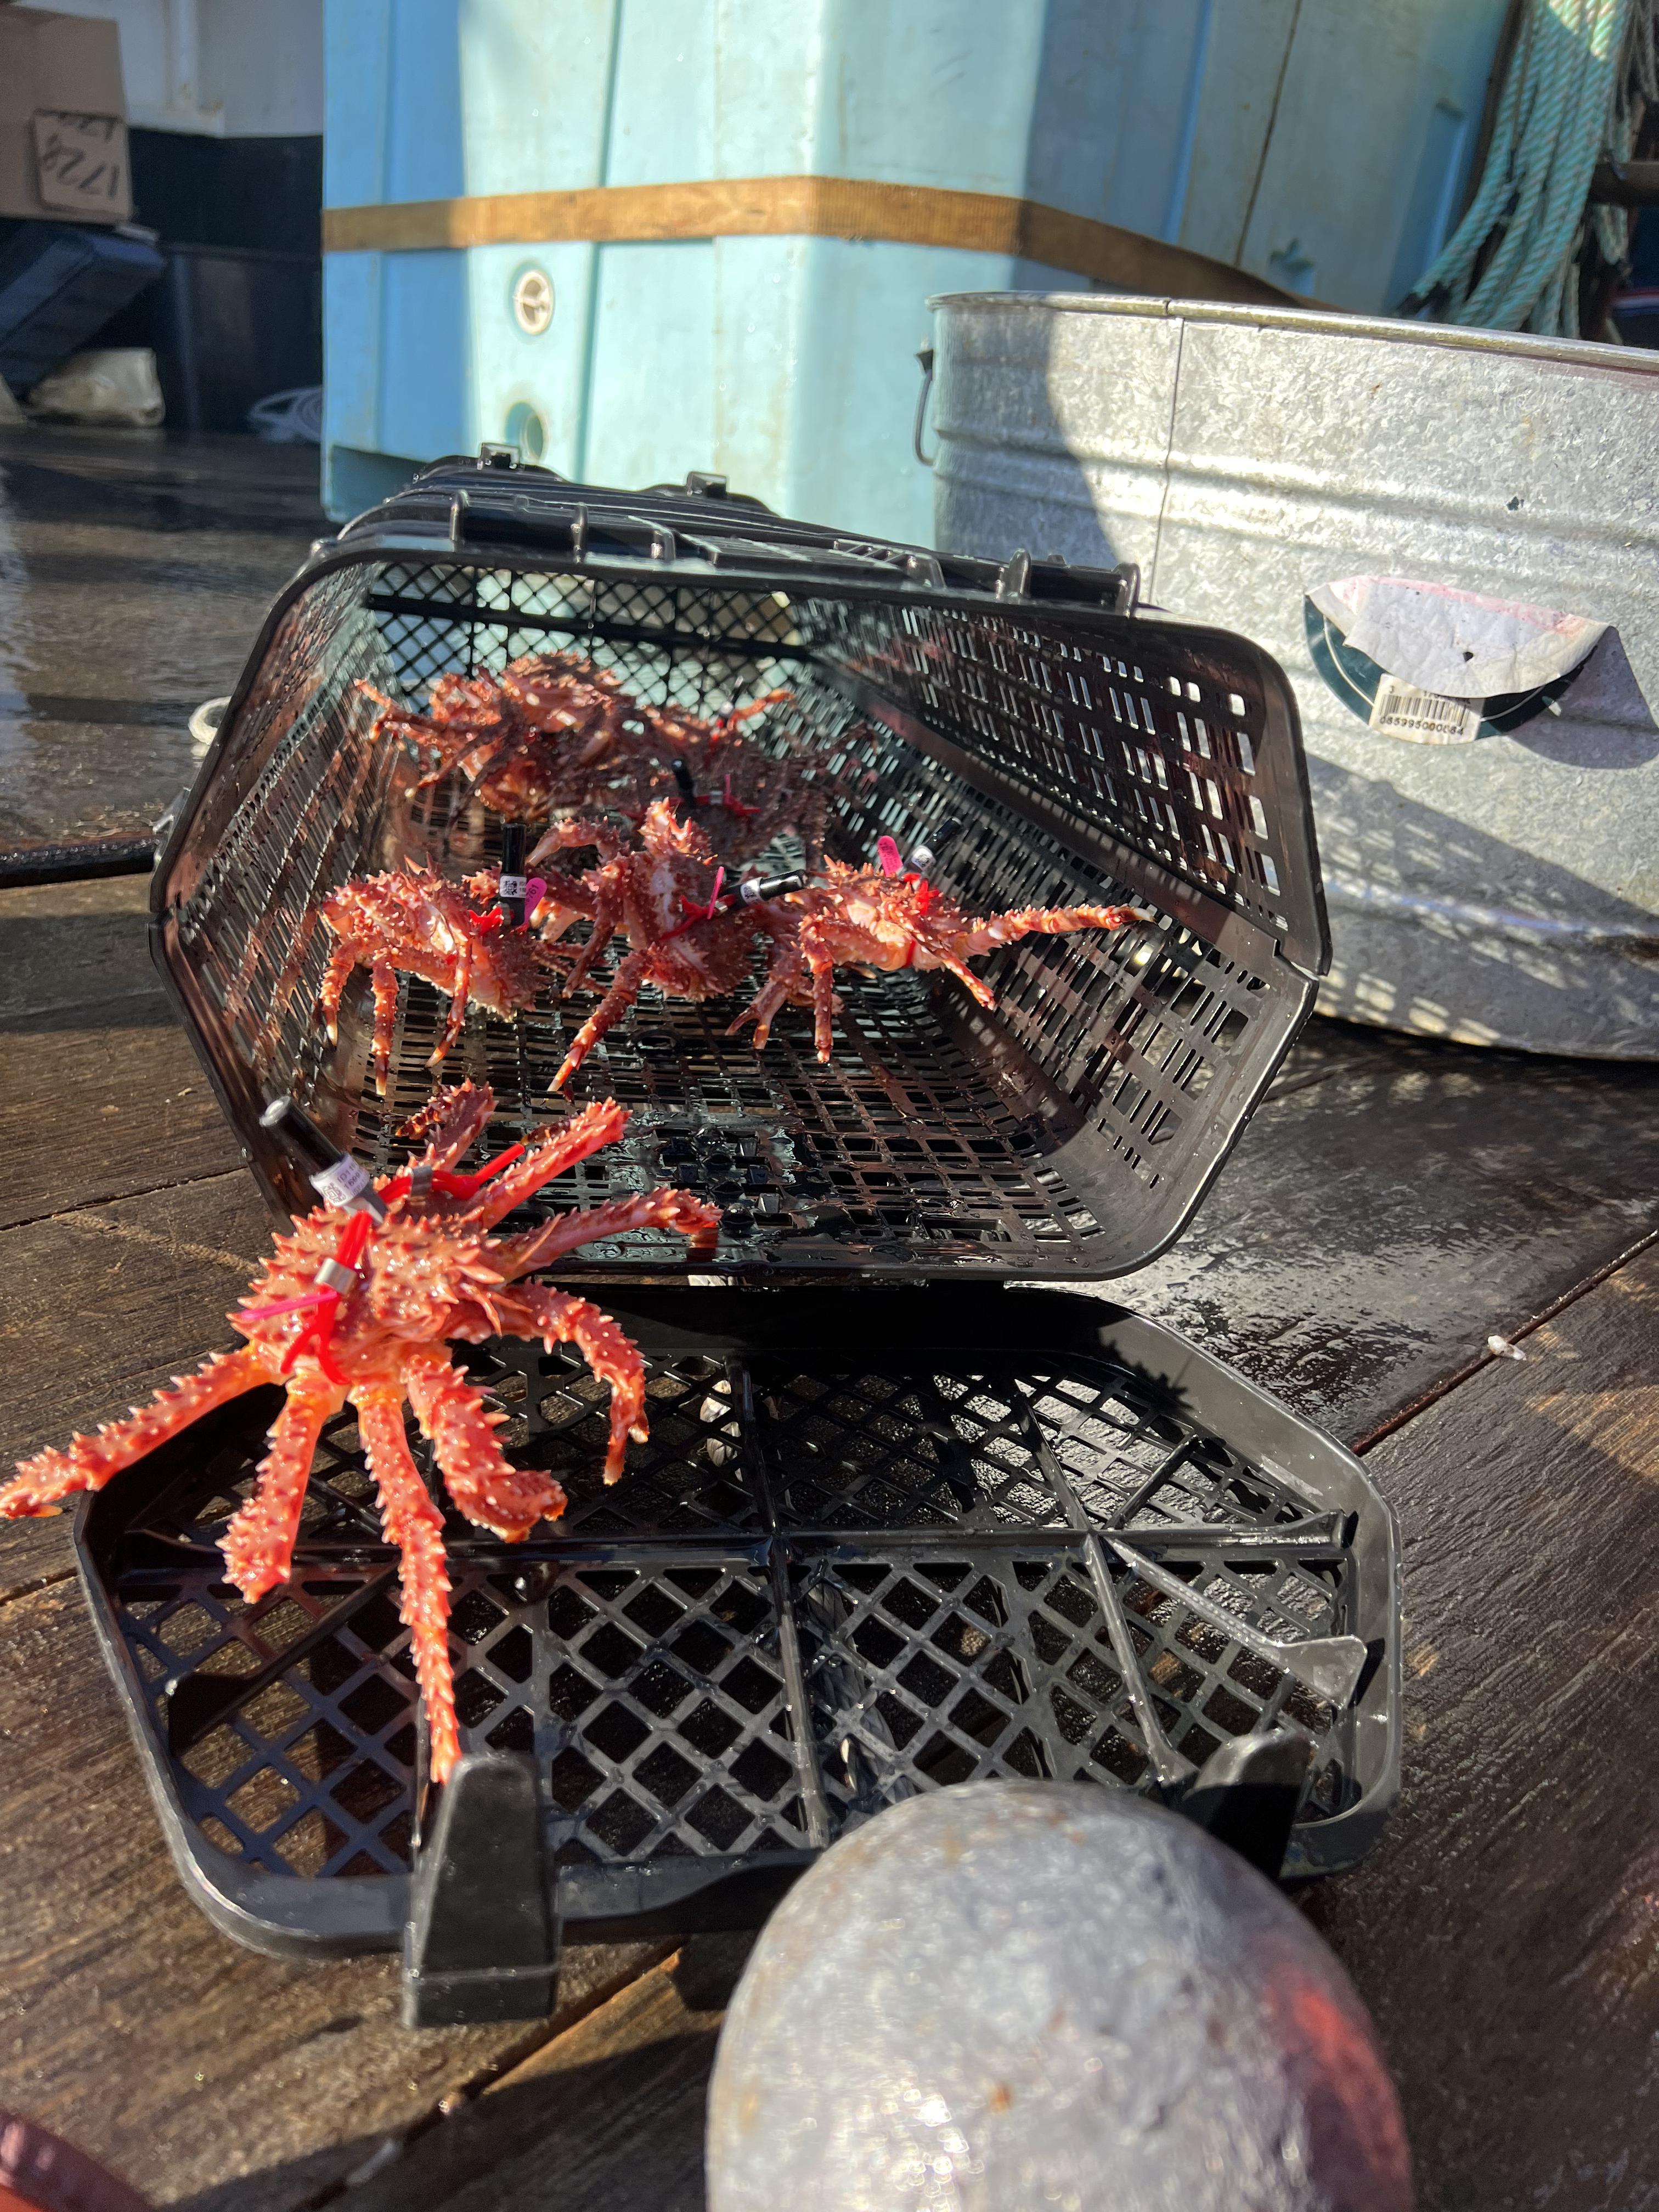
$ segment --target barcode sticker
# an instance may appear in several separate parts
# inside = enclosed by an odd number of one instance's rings
[[[312,1185],[326,1203],[343,1207],[348,1206],[370,1187],[372,1178],[368,1170],[354,1158],[345,1156],[329,1169],[311,1176]]]
[[[524,900],[527,890],[527,878],[520,874],[510,874],[503,872],[499,878],[498,896],[502,900]]]
[[[1411,741],[1436,744],[1469,742],[1478,737],[1486,703],[1431,692],[1386,674],[1382,679],[1370,714],[1370,726],[1374,730]]]

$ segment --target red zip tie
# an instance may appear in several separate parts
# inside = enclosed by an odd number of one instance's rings
[[[526,1146],[520,1142],[514,1145],[483,1168],[471,1173],[435,1168],[432,1172],[430,1187],[439,1195],[470,1199],[482,1185],[526,1153]],[[412,1173],[406,1171],[386,1184],[383,1194],[388,1200],[410,1196],[413,1187]]]
[[[325,1285],[307,1298],[314,1307],[313,1316],[286,1352],[279,1371],[285,1376],[290,1373],[301,1352],[309,1349],[326,1378],[338,1384],[345,1381],[331,1358],[332,1334],[343,1293],[330,1285]],[[354,1214],[346,1225],[331,1261],[324,1262],[356,1275],[374,1226],[373,1218],[364,1212]]]
[[[525,1154],[526,1147],[521,1141],[514,1145],[481,1169],[469,1172],[440,1170],[434,1171],[434,1188],[450,1196],[470,1199],[485,1183]]]
[[[720,806],[741,818],[757,815],[762,811],[758,805],[752,805],[734,798],[732,789],[732,771],[725,774],[723,795],[697,794],[692,803],[701,806]]]
[[[681,902],[685,910],[685,918],[664,933],[659,942],[665,942],[683,933],[699,922],[713,920],[717,915],[726,871],[722,865],[716,870],[712,893],[706,908],[682,896]]]

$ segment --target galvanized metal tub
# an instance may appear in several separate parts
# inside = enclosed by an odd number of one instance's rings
[[[1303,718],[1335,952],[1321,1008],[1360,1020],[1480,1043],[1615,1057],[1659,1057],[1659,729],[1647,702],[1659,702],[1659,356],[1608,346],[1345,316],[1125,297],[971,294],[936,298],[936,525],[941,550],[1139,562],[1148,599],[1251,635],[1290,672]],[[1317,672],[1306,624],[1309,590],[1356,574],[1405,577],[1587,617],[1613,626],[1557,702],[1509,733],[1448,745],[1406,743],[1371,730]]]

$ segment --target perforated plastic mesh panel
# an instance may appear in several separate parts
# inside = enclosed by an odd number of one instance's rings
[[[1350,1494],[1334,1512],[1238,1453],[1156,1377],[1104,1357],[968,1354],[839,1368],[778,1352],[659,1356],[650,1363],[651,1437],[616,1489],[599,1480],[605,1394],[573,1362],[512,1344],[475,1354],[512,1457],[554,1471],[572,1497],[567,1517],[539,1543],[506,1548],[452,1517],[453,1632],[465,1744],[531,1753],[544,1788],[554,1853],[584,1911],[602,1913],[608,1872],[690,1859],[710,1883],[769,1855],[811,1852],[899,1797],[976,1777],[1044,1777],[1151,1787],[1160,1752],[1200,1765],[1220,1744],[1287,1713],[1316,1737],[1315,1775],[1297,1832],[1304,1868],[1342,1860],[1318,1832],[1377,1785],[1381,1737],[1355,1704],[1338,1711],[1260,1650],[1340,1632],[1371,1640],[1380,1666],[1394,1626],[1358,1566]],[[224,1584],[216,1541],[251,1484],[269,1402],[217,1415],[222,1443],[207,1462],[177,1445],[94,1500],[82,1548],[161,1781],[185,1827],[250,1870],[301,1881],[400,1873],[410,1858],[416,1742],[413,1673],[394,1578],[349,1415],[331,1424],[319,1449],[290,1585],[250,1607]],[[1177,1597],[1097,1540],[1119,1530],[1179,1578]],[[1127,1682],[1107,1605],[1131,1638],[1139,1680]]]
[[[935,873],[970,910],[1131,899],[1158,917],[1117,934],[1030,939],[982,963],[1000,1003],[987,1015],[950,978],[839,975],[846,1003],[830,1065],[815,1059],[808,1015],[786,1012],[765,1054],[724,1033],[738,1005],[644,998],[572,1081],[570,1103],[614,1095],[632,1109],[629,1136],[537,1202],[557,1210],[667,1178],[714,1194],[726,1208],[723,1268],[1103,1275],[1139,1264],[1179,1230],[1308,1011],[1314,987],[1279,948],[1316,967],[1322,930],[1294,714],[1280,675],[1243,640],[1085,609],[1006,608],[987,595],[840,591],[779,571],[776,584],[625,573],[597,560],[556,569],[375,552],[303,582],[272,625],[167,866],[157,902],[160,952],[227,1104],[270,1186],[291,1203],[303,1195],[256,1127],[264,1097],[295,1085],[325,1127],[379,1169],[398,1159],[390,1129],[428,1097],[446,1003],[423,981],[404,979],[386,1101],[368,1083],[368,977],[349,988],[337,1048],[325,1044],[314,1007],[331,939],[315,909],[334,884],[413,854],[459,875],[493,856],[499,826],[448,783],[419,793],[420,765],[397,747],[371,748],[360,677],[420,704],[440,672],[498,667],[526,651],[574,642],[645,701],[703,708],[786,686],[793,696],[754,728],[775,749],[804,740],[848,763],[834,852],[860,860],[888,833],[907,851],[950,818],[963,825]],[[506,1023],[474,1012],[447,1068],[493,1084],[503,1142],[566,1110],[547,1087],[594,999],[585,995]],[[578,1254],[568,1272],[632,1273],[684,1265],[679,1240],[648,1233]]]

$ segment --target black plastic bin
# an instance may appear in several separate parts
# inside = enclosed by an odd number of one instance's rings
[[[1153,917],[1116,935],[1029,939],[988,963],[997,1011],[911,972],[849,981],[832,1064],[817,1062],[806,1017],[785,1016],[765,1055],[723,1034],[730,1008],[643,1001],[580,1072],[573,1101],[614,1094],[631,1109],[629,1135],[553,1186],[549,1205],[589,1204],[659,1177],[709,1190],[728,1208],[719,1252],[693,1289],[679,1242],[633,1237],[572,1262],[642,1344],[653,1432],[615,1491],[598,1480],[603,1392],[577,1364],[512,1341],[468,1356],[507,1422],[504,1442],[566,1485],[567,1517],[516,1547],[449,1522],[464,1760],[437,1802],[425,1787],[411,1662],[350,1419],[327,1431],[290,1585],[251,1608],[228,1592],[213,1540],[249,1486],[270,1406],[252,1399],[198,1425],[82,1509],[77,1534],[87,1589],[182,1872],[227,1931],[284,1955],[404,1946],[411,2020],[518,2017],[546,2007],[563,1936],[741,1924],[845,1827],[914,1790],[994,1774],[1092,1779],[1152,1790],[1290,1876],[1352,1865],[1376,1836],[1398,1782],[1399,1589],[1392,1518],[1352,1455],[1201,1351],[1112,1305],[1014,1281],[1097,1279],[1142,1265],[1187,1222],[1309,1012],[1328,945],[1296,713],[1282,672],[1243,639],[1135,611],[1133,574],[957,560],[786,523],[711,479],[638,495],[577,488],[486,455],[445,465],[314,551],[274,609],[155,874],[156,958],[274,1209],[311,1203],[258,1120],[264,1097],[292,1085],[332,1137],[379,1170],[401,1162],[394,1125],[428,1095],[438,999],[404,979],[386,1101],[368,1082],[367,1007],[349,992],[335,1048],[313,1018],[325,945],[315,908],[347,876],[418,853],[457,873],[488,857],[500,830],[396,744],[372,744],[362,678],[421,702],[432,677],[574,642],[647,698],[697,706],[786,687],[762,732],[802,734],[858,766],[831,848],[848,858],[962,823],[939,874],[972,908],[1126,898]],[[575,1015],[556,1003],[510,1024],[472,1016],[448,1066],[495,1087],[494,1146],[569,1109],[545,1095]]]

